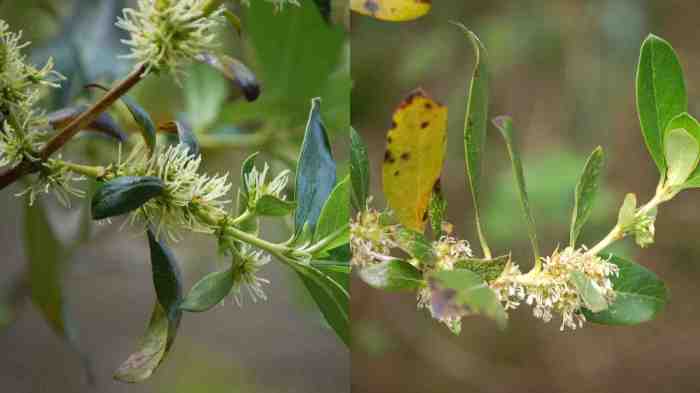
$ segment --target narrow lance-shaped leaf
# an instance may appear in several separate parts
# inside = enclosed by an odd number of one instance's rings
[[[685,83],[682,68],[674,50],[668,42],[654,35],[649,35],[642,44],[637,71],[636,82],[637,109],[643,135],[647,148],[662,176],[665,175],[667,166],[664,158],[663,145],[663,134],[669,121],[674,117],[688,110],[688,102]]]
[[[600,145],[592,152],[587,161],[577,184],[575,191],[575,200],[570,231],[570,245],[574,247],[584,225],[590,217],[597,192],[599,188],[599,180],[604,163],[604,153]]]
[[[342,285],[325,273],[316,267],[312,266],[297,264],[290,265],[299,275],[302,281],[319,308],[328,323],[334,330],[345,344],[349,346],[350,342],[349,315],[349,295],[348,288]]]
[[[392,127],[387,134],[387,145],[382,169],[383,189],[388,204],[401,224],[411,229],[423,233],[428,216],[429,203],[435,184],[440,178],[446,150],[447,120],[447,108],[432,100],[424,91],[419,89],[411,93],[394,112],[392,120]]]
[[[156,127],[148,112],[143,108],[134,100],[126,95],[122,95],[121,100],[126,106],[135,122],[139,125],[139,129],[146,144],[152,154],[154,152],[156,141]],[[88,88],[97,88],[106,91],[110,90],[99,84],[93,83],[86,86]]]
[[[350,131],[350,140],[351,144],[350,157],[350,167],[352,186],[353,190],[352,195],[352,201],[353,205],[356,210],[362,210],[366,208],[367,200],[369,196],[370,176],[368,151],[364,142],[355,129],[351,126]]]
[[[314,236],[314,242],[318,242],[331,235],[337,235],[339,230],[343,230],[341,236],[337,236],[334,240],[325,246],[323,250],[329,250],[349,242],[350,200],[351,188],[349,175],[337,183],[324,205],[320,215]]]
[[[161,363],[168,352],[175,338],[182,314],[179,305],[182,300],[182,289],[180,272],[176,261],[172,253],[165,244],[157,239],[153,232],[149,229],[147,233],[150,251],[153,281],[157,298],[147,330],[136,352],[129,356],[114,374],[114,378],[120,381],[132,383],[144,381],[149,378]]]
[[[366,283],[374,288],[391,291],[400,291],[405,290],[414,291],[419,289],[426,284],[422,276],[421,272],[408,262],[401,260],[391,260],[368,266],[359,270],[359,277]]]
[[[62,281],[67,256],[64,248],[56,236],[47,215],[46,208],[38,201],[32,206],[25,204],[25,210],[24,247],[29,266],[28,277],[32,303],[37,307],[46,321],[55,333],[66,341],[80,356],[89,382],[93,383],[94,375],[88,359],[77,346],[77,338],[67,312]]]
[[[140,177],[136,176],[126,176],[116,178],[105,183],[100,186],[92,198],[91,205],[92,219],[99,220],[127,213],[138,208],[151,199],[156,197],[162,194],[164,190],[164,185],[161,179],[151,176]]]
[[[257,200],[255,208],[255,213],[261,216],[285,216],[293,212],[297,205],[296,202],[284,200],[271,195],[263,195]]]
[[[365,15],[371,16],[380,20],[398,22],[410,21],[422,17],[430,11],[431,7],[431,1],[403,0],[351,0],[350,5],[351,9],[356,12]]]
[[[296,200],[298,205],[295,214],[295,233],[300,234],[305,224],[309,226],[310,231],[314,230],[323,206],[331,192],[336,182],[336,163],[333,158],[326,130],[321,118],[320,107],[321,103],[319,97],[312,100],[311,109],[299,157],[296,178]]]
[[[488,122],[489,90],[489,70],[485,48],[477,36],[463,25],[455,24],[462,29],[472,44],[475,55],[475,63],[470,83],[465,117],[464,132],[464,144],[467,175],[472,196],[477,232],[483,252],[488,259],[492,256],[484,231],[480,213],[481,187],[483,154],[485,149],[486,133]]]
[[[160,124],[158,128],[163,131],[177,134],[179,143],[184,144],[188,149],[189,154],[192,156],[198,156],[200,153],[200,146],[192,127],[187,122],[181,121],[172,121],[162,124]]]
[[[492,121],[500,132],[505,141],[511,161],[517,188],[518,190],[521,204],[526,220],[532,249],[535,260],[539,262],[540,256],[539,246],[537,240],[536,227],[529,203],[526,187],[522,164],[519,152],[513,140],[513,136],[514,132],[511,118],[507,116],[499,116]]]
[[[634,262],[613,255],[603,256],[619,267],[619,275],[612,278],[613,287],[616,295],[614,302],[604,311],[596,313],[584,309],[584,314],[587,320],[591,322],[608,325],[633,325],[653,320],[665,307],[668,296],[668,292],[664,284],[653,272]]]

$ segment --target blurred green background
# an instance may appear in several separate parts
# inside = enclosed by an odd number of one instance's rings
[[[658,173],[647,153],[639,130],[634,97],[634,79],[639,48],[644,37],[652,32],[669,40],[678,52],[686,74],[692,114],[700,111],[700,51],[697,26],[700,4],[686,1],[597,0],[593,1],[435,1],[430,15],[411,23],[388,23],[357,15],[352,15],[352,122],[369,145],[373,169],[372,183],[376,207],[385,206],[381,194],[381,163],[392,111],[413,88],[422,87],[449,108],[449,143],[442,184],[449,204],[448,217],[456,226],[456,235],[469,239],[478,250],[465,176],[462,135],[467,88],[474,60],[470,44],[450,20],[461,22],[478,34],[487,48],[492,70],[492,100],[490,115],[511,114],[517,129],[530,196],[543,251],[548,253],[567,242],[574,187],[588,154],[600,144],[608,155],[605,180],[590,223],[584,228],[582,243],[596,243],[614,224],[624,193],[635,192],[644,202],[654,194]],[[508,330],[500,333],[490,321],[475,318],[465,320],[461,336],[455,336],[416,307],[415,298],[408,294],[389,294],[372,289],[356,278],[352,284],[352,312],[354,340],[352,350],[352,391],[365,393],[530,392],[700,392],[696,370],[699,364],[697,337],[700,305],[700,245],[696,228],[700,223],[700,193],[686,191],[660,210],[655,245],[643,251],[627,241],[614,249],[653,269],[667,283],[672,300],[657,321],[634,327],[605,327],[589,324],[576,332],[559,332],[559,323],[542,324],[526,306],[512,314]],[[516,261],[529,261],[527,234],[517,199],[506,150],[495,130],[490,126],[485,168],[485,227],[494,253],[512,249]]]
[[[150,380],[140,385],[127,385],[112,381],[111,374],[135,348],[144,332],[154,299],[145,235],[128,226],[121,230],[121,218],[110,225],[92,225],[83,232],[88,201],[75,201],[72,210],[57,206],[53,197],[42,198],[37,208],[46,208],[63,247],[77,244],[63,276],[68,318],[76,333],[75,345],[88,359],[96,379],[96,386],[86,385],[80,355],[50,329],[27,298],[29,284],[24,281],[27,263],[23,249],[23,201],[12,196],[23,188],[18,184],[0,193],[0,248],[3,254],[0,283],[0,392],[165,392],[170,393],[263,392],[348,392],[350,371],[348,350],[325,323],[295,275],[273,261],[260,274],[273,283],[265,289],[270,300],[253,305],[248,298],[240,309],[231,301],[204,314],[186,314],[169,357]],[[205,66],[192,66],[179,86],[169,77],[151,77],[129,94],[148,110],[156,122],[178,118],[189,120],[202,142],[206,171],[232,174],[230,178],[237,190],[241,160],[257,150],[263,152],[257,163],[270,162],[275,174],[296,160],[312,97],[322,96],[322,109],[337,161],[347,161],[346,132],[349,122],[349,42],[343,26],[325,23],[312,1],[276,13],[268,2],[252,1],[251,8],[241,8],[231,1],[231,8],[242,16],[243,31],[241,37],[229,26],[222,28],[223,52],[243,60],[259,78],[263,91],[259,100],[250,104],[218,74]],[[27,54],[38,63],[53,55],[57,69],[69,78],[63,88],[44,102],[48,111],[68,104],[95,100],[82,86],[97,81],[107,84],[129,72],[130,64],[116,58],[129,50],[118,41],[123,37],[113,26],[123,6],[134,6],[135,0],[32,0],[20,1],[0,0],[0,17],[34,43]],[[210,237],[186,234],[185,239],[173,246],[184,274],[185,290],[224,260],[217,256],[215,241]],[[63,156],[85,163],[104,163],[115,158],[116,143],[85,135],[70,143]],[[276,241],[286,240],[290,233],[280,220],[263,221],[263,237]],[[110,113],[124,122],[127,131],[137,130],[118,104]]]

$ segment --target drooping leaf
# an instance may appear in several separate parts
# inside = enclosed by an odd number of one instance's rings
[[[316,267],[308,265],[296,264],[290,265],[299,275],[303,283],[318,306],[328,323],[346,345],[350,346],[349,311],[349,295],[348,288],[344,286]]]
[[[539,246],[537,240],[536,227],[529,203],[526,187],[522,164],[519,152],[513,140],[514,132],[511,118],[507,116],[500,116],[492,120],[494,124],[500,132],[504,139],[511,161],[517,188],[518,190],[521,204],[528,226],[528,232],[534,257],[536,261],[540,258]]]
[[[347,231],[343,231],[343,236],[339,236],[332,242],[327,245],[324,250],[332,249],[349,242],[349,229],[348,224],[350,220],[350,200],[351,188],[349,175],[337,183],[323,206],[314,235],[314,241],[318,242],[326,237],[336,233],[343,228],[347,228]]]
[[[151,199],[161,195],[164,190],[164,184],[161,179],[151,176],[139,177],[141,176],[124,176],[109,181],[101,185],[97,190],[92,199],[91,205],[92,219],[99,220],[127,213],[138,208]]]
[[[218,55],[210,53],[204,53],[198,57],[199,60],[215,68],[220,72],[238,88],[242,91],[247,101],[255,101],[260,94],[261,87],[254,73],[243,63],[236,59],[226,55]]]
[[[661,175],[666,175],[666,165],[663,148],[663,134],[669,121],[676,116],[688,110],[688,102],[685,83],[682,68],[674,50],[668,42],[654,35],[649,35],[642,44],[637,71],[636,82],[637,109],[645,142],[648,150],[658,168]]]
[[[176,133],[178,137],[178,141],[188,147],[189,155],[196,156],[200,155],[200,146],[196,136],[190,126],[186,122],[180,121],[172,121],[159,125],[159,129],[171,133]]]
[[[111,116],[107,112],[102,112],[97,118],[84,129],[87,131],[97,131],[116,139],[121,142],[125,142],[127,138],[127,134],[123,131]],[[55,130],[59,130],[67,125],[76,118],[83,112],[88,109],[86,105],[71,107],[67,107],[47,114],[48,121]]]
[[[153,282],[157,300],[146,332],[137,351],[130,355],[114,374],[114,378],[122,382],[134,383],[143,381],[149,378],[160,365],[173,344],[181,318],[182,312],[179,307],[183,297],[180,271],[173,254],[163,241],[157,239],[153,232],[149,229],[147,233],[150,252]]]
[[[604,163],[604,153],[600,145],[592,152],[587,161],[577,184],[575,191],[575,200],[570,231],[570,245],[574,247],[584,225],[589,219],[599,187],[599,180]]]
[[[210,273],[205,276],[194,285],[179,307],[181,310],[192,312],[202,312],[210,309],[218,304],[230,293],[234,283],[234,276],[232,266],[225,270]]]
[[[140,343],[137,351],[130,355],[120,366],[114,373],[114,379],[122,382],[133,383],[141,382],[149,378],[161,363],[166,354],[169,349],[170,332],[170,322],[162,306],[157,301],[145,334]]]
[[[299,157],[296,178],[296,194],[297,208],[295,212],[295,232],[300,233],[306,223],[312,232],[315,228],[322,209],[336,182],[336,164],[333,158],[326,130],[321,118],[320,107],[320,98],[312,99],[311,109]]]
[[[477,36],[463,25],[457,24],[463,31],[471,42],[475,55],[475,62],[470,83],[465,117],[464,132],[464,144],[466,167],[473,204],[476,227],[482,250],[486,256],[490,257],[491,252],[486,239],[480,212],[481,200],[482,166],[486,140],[486,132],[488,125],[489,88],[489,68],[486,56],[486,50]]]
[[[371,16],[377,19],[386,21],[401,22],[414,20],[427,14],[431,10],[432,0],[351,0],[350,4],[353,11],[365,15]]]
[[[592,280],[584,273],[580,271],[575,271],[571,273],[570,278],[582,299],[586,307],[593,312],[600,312],[608,308],[608,304],[605,298],[595,286]]]
[[[499,277],[511,259],[509,255],[504,255],[489,259],[476,259],[476,258],[460,260],[455,263],[455,268],[465,269],[469,270],[479,275],[483,281],[489,282],[489,283]]]
[[[383,188],[388,204],[401,224],[416,231],[423,232],[428,216],[427,210],[433,189],[441,174],[446,148],[447,108],[432,100],[421,90],[416,90],[409,95],[394,112],[392,126],[387,135],[387,145],[383,166]]]
[[[256,214],[263,216],[285,216],[293,212],[297,206],[296,202],[284,200],[271,195],[263,195],[256,201],[255,210]]]
[[[405,290],[414,291],[422,287],[426,284],[419,270],[409,263],[401,260],[390,260],[362,268],[358,272],[361,279],[366,283],[374,288],[391,291],[400,291]]]
[[[38,200],[33,206],[25,205],[24,247],[29,266],[28,273],[28,281],[32,303],[36,306],[47,323],[58,336],[64,339],[79,355],[83,364],[88,382],[92,384],[94,380],[93,371],[89,360],[77,345],[76,331],[69,317],[65,299],[65,293],[62,281],[67,256],[67,252],[56,236],[44,206]]]
[[[500,328],[505,328],[507,321],[507,315],[494,291],[488,287],[478,274],[465,269],[455,269],[450,271],[446,270],[435,272],[428,277],[428,282],[431,292],[431,307],[433,314],[440,317],[459,316],[465,313],[474,313],[483,315],[495,321]]]
[[[678,128],[670,131],[666,134],[664,142],[664,150],[666,163],[667,167],[666,182],[669,186],[680,186],[686,182],[691,174],[697,166],[700,158],[700,145],[696,139],[683,128]]]
[[[370,176],[368,152],[365,143],[355,129],[351,127],[350,132],[351,151],[350,152],[350,167],[352,186],[353,190],[352,195],[352,201],[353,205],[356,210],[365,210],[369,194]]]
[[[612,279],[616,297],[614,302],[604,311],[597,313],[583,310],[587,320],[596,323],[608,325],[633,325],[652,320],[663,310],[668,298],[668,292],[663,282],[651,271],[636,263],[613,255],[609,255],[610,261],[619,267],[619,275]]]

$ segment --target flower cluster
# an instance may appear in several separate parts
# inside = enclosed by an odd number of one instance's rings
[[[37,179],[25,189],[16,195],[19,196],[27,195],[29,199],[29,205],[32,206],[39,194],[46,194],[53,193],[61,204],[66,207],[70,207],[70,197],[84,198],[85,192],[72,184],[76,181],[81,181],[86,179],[81,176],[77,176],[68,168],[63,165],[60,160],[55,160],[51,159],[42,164],[42,168],[39,172]]]
[[[233,285],[231,293],[238,307],[242,305],[242,295],[244,291],[248,292],[251,299],[254,303],[260,300],[267,300],[266,294],[264,293],[263,286],[269,284],[269,280],[256,276],[261,267],[270,262],[271,257],[262,251],[253,249],[252,247],[246,244],[241,244],[240,251],[233,253],[232,269],[233,273]]]
[[[533,306],[533,315],[546,322],[550,321],[555,313],[561,315],[562,319],[561,331],[566,328],[575,329],[582,326],[585,321],[585,317],[581,312],[585,303],[578,288],[572,279],[572,272],[582,272],[590,281],[594,290],[598,292],[607,303],[611,304],[615,297],[612,285],[611,278],[620,272],[617,266],[597,256],[587,253],[585,249],[576,249],[568,247],[562,251],[555,251],[551,256],[542,258],[542,266],[522,275],[517,265],[509,264],[500,277],[490,284],[504,304],[507,309],[516,308],[523,301],[529,305]]]
[[[58,87],[58,83],[63,77],[53,70],[53,64],[51,59],[41,68],[36,68],[28,63],[21,50],[30,43],[21,41],[22,34],[11,32],[7,23],[0,19],[0,129],[2,133],[0,137],[0,166],[15,166],[25,158],[30,159],[34,158],[36,152],[41,146],[44,135],[50,127],[47,119],[42,112],[35,107],[41,97],[45,87]]]
[[[635,220],[634,225],[631,231],[632,231],[635,237],[635,241],[640,247],[644,248],[654,243],[655,227],[654,222],[655,224],[656,215],[654,211],[652,214],[645,214]]]
[[[290,171],[286,170],[280,173],[272,180],[268,182],[267,178],[269,170],[269,166],[266,162],[263,169],[261,172],[254,166],[251,171],[245,175],[245,180],[248,204],[249,210],[255,210],[256,203],[264,196],[271,196],[280,199],[285,200],[286,196],[282,194],[288,183]]]
[[[396,232],[396,226],[390,225],[385,225],[382,221],[382,213],[372,209],[369,209],[359,212],[357,216],[350,224],[350,229],[351,237],[350,244],[352,256],[351,264],[358,267],[362,267],[376,263],[392,259],[390,255],[392,249],[398,247]]]
[[[205,14],[206,0],[138,0],[138,9],[125,9],[122,16],[118,21],[116,25],[130,33],[130,39],[122,41],[131,47],[131,53],[123,57],[134,59],[138,66],[146,66],[145,74],[152,72],[157,73],[164,72],[173,74],[177,78],[182,72],[182,67],[202,53],[216,49],[215,30],[222,21],[223,5],[210,14]]]
[[[143,144],[139,144],[132,151],[125,161],[119,160],[115,172],[117,176],[155,176],[161,179],[166,187],[163,195],[149,201],[133,213],[131,221],[144,221],[155,226],[159,234],[163,229],[172,238],[177,238],[178,230],[189,230],[206,233],[215,233],[216,227],[208,220],[203,220],[202,216],[221,218],[226,214],[224,207],[231,202],[226,198],[231,188],[227,175],[210,175],[198,173],[202,160],[201,156],[192,156],[187,146],[183,144],[173,145],[159,149],[151,155]]]

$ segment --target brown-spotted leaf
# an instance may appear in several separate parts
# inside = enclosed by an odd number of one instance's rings
[[[434,101],[421,90],[416,90],[407,97],[394,112],[392,126],[387,135],[387,145],[383,166],[383,187],[386,200],[401,224],[416,231],[423,232],[428,215],[427,209],[434,186],[439,180],[446,151],[447,108]]]
[[[397,22],[410,21],[421,17],[425,15],[430,11],[432,4],[432,0],[351,0],[351,9],[356,12],[365,15],[371,16],[377,19],[381,20]]]

